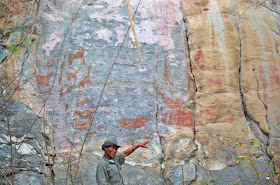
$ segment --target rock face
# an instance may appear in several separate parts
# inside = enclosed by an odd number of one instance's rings
[[[7,112],[5,109],[1,108],[0,144],[1,152],[0,156],[1,172],[0,184],[8,184],[12,183],[11,176],[14,175],[14,184],[50,184],[53,180],[53,173],[51,167],[53,164],[54,151],[52,147],[51,128],[39,118],[37,116],[29,107],[20,102],[7,102],[6,104]],[[9,182],[5,181],[10,178]],[[8,116],[5,114],[8,112]],[[6,124],[9,123],[9,126]]]
[[[40,183],[71,184],[96,184],[95,173],[97,162],[103,155],[101,144],[110,136],[117,137],[121,146],[120,151],[145,140],[150,140],[149,149],[139,149],[127,158],[122,170],[125,184],[224,184],[236,182],[240,184],[253,184],[272,180],[277,174],[268,176],[270,167],[269,162],[276,154],[277,146],[280,142],[280,71],[280,31],[279,2],[274,1],[224,0],[159,0],[145,1],[131,0],[130,4],[136,35],[139,45],[135,44],[135,37],[131,29],[127,2],[107,0],[90,0],[52,1],[46,0],[33,3],[20,2],[26,7],[32,7],[30,15],[19,10],[12,18],[1,21],[2,27],[3,47],[0,51],[1,65],[1,82],[8,105],[9,119],[14,120],[37,120],[38,124],[32,131],[34,136],[25,136],[28,127],[11,125],[12,134],[8,134],[4,108],[1,113],[1,128],[3,128],[3,161],[7,162],[12,159],[9,155],[9,135],[13,135],[13,148],[20,142],[37,150],[36,154],[27,153],[28,160],[21,158],[22,166],[16,166],[20,172],[15,174],[15,182],[31,183],[23,176],[30,175]],[[8,20],[14,21],[14,25],[26,25],[31,31],[27,33],[19,28],[12,29]],[[55,148],[54,166],[49,159],[48,167],[44,166],[47,156],[54,157],[54,153],[47,153],[51,148]],[[47,123],[53,131],[53,141],[51,133],[43,134]],[[26,38],[23,45],[13,42],[14,38]],[[138,55],[137,47],[141,48],[141,56]],[[27,143],[23,142],[22,137],[29,139]],[[14,4],[9,10],[16,8]],[[140,64],[139,57],[144,64]],[[5,178],[1,176],[3,183]]]

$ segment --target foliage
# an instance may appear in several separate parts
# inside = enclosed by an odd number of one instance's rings
[[[206,184],[208,185],[216,183],[217,182],[213,179],[212,179]]]
[[[223,139],[223,143],[225,144],[227,143],[237,147],[243,147],[247,149],[249,151],[245,153],[237,156],[236,155],[235,163],[241,165],[245,165],[243,166],[251,167],[254,171],[255,169],[255,179],[257,179],[256,184],[279,184],[280,180],[280,148],[277,144],[277,148],[270,150],[271,156],[267,155],[266,148],[265,146],[261,144],[254,138],[248,141],[248,143],[243,143],[234,138],[232,139]],[[267,165],[267,169],[261,169],[257,164],[259,159],[265,161]],[[240,181],[246,180],[244,179],[237,179],[237,181],[229,184],[237,185]],[[248,128],[247,128],[243,130],[244,135],[248,135]],[[256,151],[254,152],[249,152],[251,151]]]

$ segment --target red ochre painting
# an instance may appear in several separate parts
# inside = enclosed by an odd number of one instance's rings
[[[134,119],[122,118],[119,119],[119,123],[120,127],[127,129],[135,129],[140,128],[142,127],[145,131],[145,123],[149,121],[150,119],[143,116],[138,117],[137,115]]]
[[[165,97],[159,90],[158,93],[161,96],[162,100],[162,101],[167,108],[172,109],[164,113],[163,112],[161,116],[162,122],[166,125],[171,125],[188,127],[192,127],[193,125],[193,114],[191,111],[182,109],[181,100],[179,99],[171,99],[167,97]]]
[[[87,119],[91,119],[94,113],[95,113],[95,109],[93,110],[94,109],[90,109],[82,111],[76,110],[74,110],[73,119],[77,119],[82,118]]]
[[[197,52],[195,56],[193,68],[194,68],[194,70],[200,69],[203,70],[215,70],[217,69],[216,66],[210,66],[202,64],[200,63],[205,60],[204,59],[203,53],[200,47],[199,47]]]
[[[83,123],[79,124],[76,124],[76,129],[80,130],[84,130],[88,128],[90,125],[87,123]]]
[[[51,87],[49,82],[51,77],[55,74],[54,73],[52,70],[49,74],[37,74],[36,77],[36,84],[38,89],[41,90],[43,90],[40,88],[45,88],[45,89],[50,91]]]
[[[270,65],[268,66],[259,66],[259,72],[261,75],[261,86],[265,89],[270,88],[272,89],[279,88],[280,84],[280,75],[276,66]]]
[[[225,112],[221,111],[223,112],[218,111],[213,107],[205,107],[200,105],[200,107],[199,116],[204,118],[204,119],[208,121],[208,123],[212,123],[220,121],[224,122],[233,123],[235,120],[235,116],[232,111],[231,108],[228,108]],[[197,125],[205,125],[200,122],[197,122]],[[216,119],[220,118],[223,120],[218,120]],[[220,114],[218,113],[220,112]]]

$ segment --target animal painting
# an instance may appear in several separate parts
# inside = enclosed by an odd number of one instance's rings
[[[76,110],[74,110],[73,118],[76,119],[81,119],[79,118],[87,119],[91,119],[94,113],[95,113],[95,109],[89,109],[87,110],[82,111]]]
[[[92,66],[91,64],[88,68],[88,73],[86,77],[80,82],[80,88],[82,86],[84,89],[85,84],[90,83],[91,86],[92,84],[90,78],[90,71]]]
[[[69,65],[73,65],[72,64],[75,59],[79,59],[81,62],[81,64],[84,64],[85,62],[85,58],[84,53],[85,49],[85,45],[88,39],[86,39],[81,49],[77,51],[70,54],[69,55],[68,61],[69,59]]]
[[[52,70],[49,74],[43,75],[40,74],[36,75],[36,81],[37,87],[41,87],[40,86],[46,87],[46,89],[50,90],[51,87],[50,86],[49,82],[50,78],[54,75],[54,73]]]
[[[69,73],[68,77],[68,81],[70,81],[71,78],[74,78],[74,86],[76,82],[77,75],[80,69],[82,69],[80,66],[77,71],[72,73]]]
[[[137,115],[134,119],[122,118],[119,119],[119,123],[120,127],[127,129],[133,129],[140,128],[142,127],[145,131],[145,123],[149,121],[149,118],[147,118],[143,116],[139,117]]]

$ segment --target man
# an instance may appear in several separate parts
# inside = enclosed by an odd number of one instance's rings
[[[138,147],[149,148],[145,145],[147,144],[151,141],[145,141],[147,142],[140,143],[126,150],[121,153],[117,153],[118,148],[120,147],[117,143],[117,139],[107,139],[102,146],[102,150],[106,152],[101,160],[99,160],[96,172],[96,178],[98,185],[122,185],[124,184],[122,176],[120,170],[121,172],[121,166],[125,161],[125,157],[129,155],[135,151]]]

